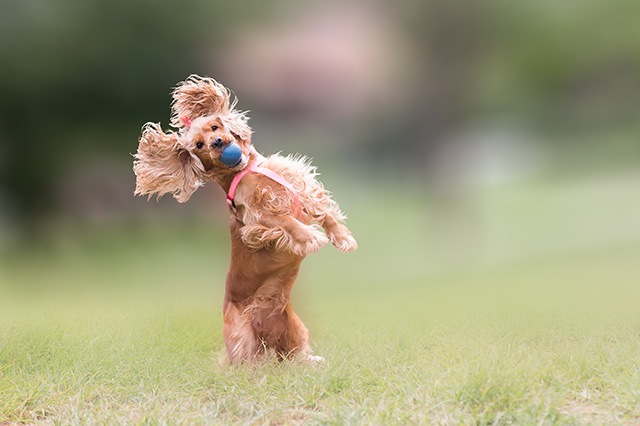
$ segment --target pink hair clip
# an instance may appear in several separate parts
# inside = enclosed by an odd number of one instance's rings
[[[189,117],[185,116],[181,116],[183,117],[180,117],[180,120],[187,129],[189,129],[191,125],[191,121]]]

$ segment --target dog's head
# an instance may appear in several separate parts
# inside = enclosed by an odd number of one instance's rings
[[[200,160],[206,172],[221,174],[240,171],[246,167],[251,155],[252,147],[248,138],[243,138],[237,133],[233,131],[233,124],[229,124],[225,116],[215,114],[197,118],[189,123],[189,127],[184,129],[180,136],[181,144],[185,147]]]
[[[144,127],[134,162],[134,171],[137,177],[135,195],[151,195],[155,194],[159,197],[166,193],[171,193],[180,202],[186,202],[196,189],[209,180],[224,181],[237,172],[245,168],[251,159],[258,155],[251,144],[251,129],[247,123],[248,118],[245,113],[235,110],[236,99],[232,100],[230,91],[213,79],[192,75],[176,87],[173,94],[171,125],[177,128],[177,132],[170,131],[165,133],[157,123],[147,123]]]

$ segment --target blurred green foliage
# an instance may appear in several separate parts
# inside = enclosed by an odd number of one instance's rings
[[[481,122],[497,122],[499,127],[519,126],[535,136],[531,143],[555,146],[570,145],[569,154],[559,158],[559,163],[593,149],[599,159],[603,150],[613,154],[614,161],[638,155],[636,140],[640,110],[640,3],[630,0],[557,2],[549,0],[525,3],[496,0],[477,2],[435,0],[396,2],[393,7],[356,1],[324,6],[340,17],[342,8],[354,7],[379,18],[381,38],[390,43],[392,53],[383,61],[403,64],[393,83],[398,99],[365,106],[358,120],[351,120],[349,138],[366,168],[376,170],[380,160],[417,170],[434,168],[440,151],[454,133]],[[295,26],[289,38],[303,36],[307,28],[294,22],[318,12],[311,4],[288,1],[270,2],[248,2],[189,0],[181,2],[153,1],[8,0],[0,3],[0,179],[0,219],[28,229],[57,209],[55,199],[62,180],[85,162],[111,156],[119,164],[130,164],[140,126],[148,120],[167,122],[171,87],[193,72],[218,77],[229,54],[224,49],[249,33],[256,42],[279,27]],[[262,117],[263,128],[287,125],[286,110],[273,120],[267,101],[252,116]],[[249,61],[254,80],[261,80],[269,63]],[[305,153],[305,140],[315,141],[311,138],[295,138],[295,144]],[[358,60],[363,53],[354,50],[346,53]],[[342,142],[332,145],[336,157]],[[383,64],[370,64],[371,73]],[[267,54],[267,62],[279,60]],[[247,110],[252,102],[240,105]],[[585,146],[585,136],[593,139]]]
[[[222,43],[238,18],[248,19],[261,8],[257,5],[249,11],[233,2],[211,2],[196,0],[173,2],[102,0],[93,1],[65,0],[53,2],[38,0],[16,1],[11,0],[0,5],[0,56],[4,58],[0,73],[0,92],[1,188],[8,192],[9,200],[28,223],[51,209],[51,194],[61,174],[91,154],[117,153],[122,158],[135,151],[138,128],[150,117],[168,117],[169,92],[174,84],[192,72],[204,72],[199,52],[205,44],[209,50]]]

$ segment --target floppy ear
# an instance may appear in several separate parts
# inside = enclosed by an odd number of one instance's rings
[[[231,92],[224,86],[213,79],[193,74],[177,85],[172,94],[173,98],[172,108],[171,125],[177,128],[181,128],[191,121],[203,116],[218,115],[228,129],[242,140],[249,140],[252,132],[247,122],[246,112],[242,112],[235,109],[237,98],[232,98]]]
[[[146,123],[143,128],[133,166],[136,177],[136,184],[135,195],[151,195],[156,194],[158,198],[167,193],[171,193],[179,202],[186,202],[199,186],[202,186],[205,180],[204,173],[204,168],[200,160],[179,144],[177,134],[173,132],[164,133],[158,123]]]
[[[225,114],[229,112],[230,108],[230,91],[221,84],[211,78],[203,77],[194,74],[189,76],[186,80],[178,84],[172,93],[173,99],[172,108],[171,125],[174,127],[183,127],[185,120],[193,120],[199,117],[217,114]]]
[[[252,130],[248,124],[248,117],[246,116],[246,112],[241,112],[236,110],[232,110],[224,115],[218,116],[225,126],[233,135],[238,137],[242,140],[246,141],[250,141],[251,139]]]

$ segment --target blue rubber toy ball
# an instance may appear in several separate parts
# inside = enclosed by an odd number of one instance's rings
[[[224,148],[220,157],[220,161],[227,167],[233,167],[239,164],[242,158],[242,151],[240,147],[234,143],[228,144],[228,146]]]

